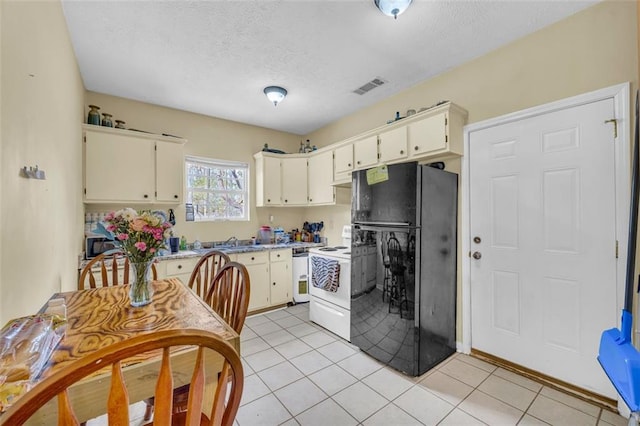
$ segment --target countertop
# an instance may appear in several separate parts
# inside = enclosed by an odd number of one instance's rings
[[[321,243],[295,242],[294,243],[278,244],[261,244],[251,245],[229,246],[220,246],[212,248],[206,248],[180,251],[174,254],[169,254],[157,256],[155,259],[159,261],[200,257],[215,249],[223,252],[229,254],[263,251],[283,249],[305,249],[324,246],[327,244]],[[90,260],[80,260],[79,269],[82,269]]]

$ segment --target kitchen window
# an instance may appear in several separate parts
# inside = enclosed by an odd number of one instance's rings
[[[195,221],[209,221],[222,220],[249,221],[248,190],[248,179],[249,167],[247,163],[225,161],[221,160],[187,156],[185,160],[186,180],[187,191],[186,202],[192,204],[194,208]]]

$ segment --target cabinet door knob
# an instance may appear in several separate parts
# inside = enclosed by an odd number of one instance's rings
[[[404,150],[400,150],[400,153],[401,155],[404,154]]]
[[[348,167],[351,167],[353,165],[350,163],[348,163]]]
[[[148,194],[144,194],[144,196],[143,196],[145,199],[148,198]]]
[[[357,161],[357,164],[361,164],[361,162],[359,161]]]
[[[272,200],[268,199],[267,198],[267,202],[270,202]]]
[[[177,194],[175,196],[174,194],[174,199],[178,199],[179,198]]]
[[[277,254],[277,257],[280,257],[280,254]]]
[[[178,265],[178,269],[182,269],[182,265]]]
[[[254,259],[255,261],[255,257],[251,257],[252,262]]]
[[[416,151],[420,148],[417,146],[415,146],[414,149]]]
[[[286,199],[283,201],[286,203],[289,201]]]
[[[273,286],[277,285],[275,284],[277,283],[273,282]]]

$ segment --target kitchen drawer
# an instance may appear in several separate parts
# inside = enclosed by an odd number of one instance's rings
[[[166,260],[166,274],[168,277],[176,275],[186,274],[190,274],[193,270],[199,259],[200,258],[185,258],[187,259]]]
[[[282,250],[273,250],[269,252],[270,254],[270,262],[287,261],[287,260],[291,261],[292,257],[292,250],[288,249],[284,249]]]
[[[269,251],[262,251],[260,252],[238,253],[236,258],[238,262],[247,266],[265,263],[269,262]]]

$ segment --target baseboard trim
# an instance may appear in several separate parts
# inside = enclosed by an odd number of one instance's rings
[[[597,394],[574,385],[525,367],[487,353],[472,348],[470,355],[482,360],[510,371],[554,389],[565,393],[613,412],[618,413],[617,404],[616,400]]]

